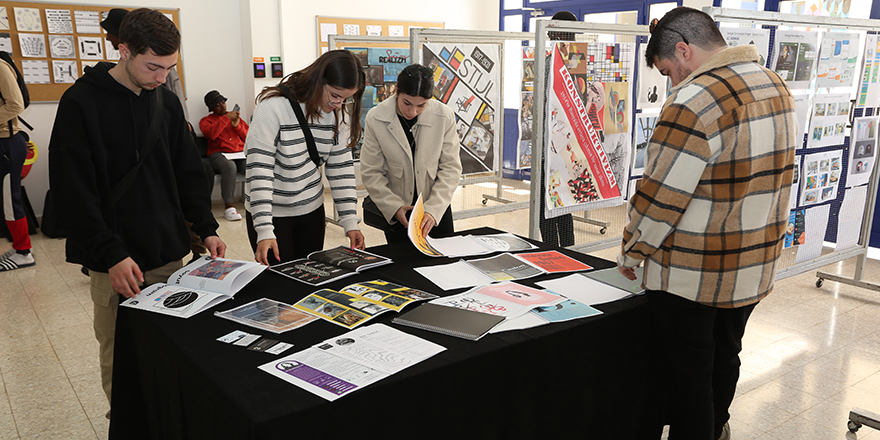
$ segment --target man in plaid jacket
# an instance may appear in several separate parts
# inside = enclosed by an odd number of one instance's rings
[[[666,420],[675,439],[729,439],[728,411],[739,375],[739,359],[746,322],[755,305],[771,291],[789,212],[789,191],[793,176],[794,150],[802,138],[795,116],[795,106],[789,88],[777,74],[756,63],[759,54],[752,44],[729,49],[711,17],[700,11],[680,6],[664,16],[653,30],[645,53],[647,64],[669,77],[674,87],[663,108],[647,150],[648,156],[640,189],[630,200],[629,223],[625,228],[618,268],[624,276],[635,280],[634,268],[644,261],[644,282],[665,375],[659,382],[669,387]]]

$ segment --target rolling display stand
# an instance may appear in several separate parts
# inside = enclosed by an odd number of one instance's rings
[[[864,425],[875,429],[880,430],[880,415],[868,411],[857,407],[850,412],[847,426],[850,432],[854,433]]]

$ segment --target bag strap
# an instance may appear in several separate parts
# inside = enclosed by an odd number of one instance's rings
[[[320,166],[320,157],[318,153],[316,144],[304,114],[291,89],[283,84],[279,83],[277,87],[288,100],[296,116],[306,141],[309,156],[316,166]]]
[[[143,163],[152,150],[154,145],[160,140],[160,133],[159,133],[161,122],[163,118],[162,90],[156,89],[154,93],[155,99],[155,105],[151,113],[151,121],[143,150],[138,155],[138,159],[135,165],[111,191],[110,202],[110,206],[115,205],[130,187]]]

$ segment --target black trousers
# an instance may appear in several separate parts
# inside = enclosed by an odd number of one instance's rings
[[[273,217],[272,221],[281,259],[281,263],[307,257],[309,253],[323,249],[325,233],[325,227],[326,219],[323,205],[310,213],[301,216],[285,217]],[[250,212],[246,212],[246,223],[249,240],[252,248],[256,252],[257,234],[253,225],[253,219]],[[271,249],[268,253],[268,259],[271,266],[279,262],[274,255]]]
[[[723,426],[729,419],[729,408],[734,396],[739,374],[740,361],[739,354],[742,349],[742,339],[748,319],[756,304],[738,308],[726,309],[706,306],[666,292],[649,290],[646,293],[651,311],[660,361],[659,376],[659,388],[667,400],[666,422],[670,425],[669,440],[716,440],[721,434]]]

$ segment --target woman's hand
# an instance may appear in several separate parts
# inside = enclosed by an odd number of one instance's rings
[[[427,236],[431,230],[436,224],[434,217],[429,213],[425,212],[422,222],[420,226],[423,236]]]
[[[350,247],[354,249],[365,250],[365,239],[362,233],[358,230],[353,230],[346,233],[350,240]]]
[[[405,229],[408,227],[408,222],[407,213],[415,207],[411,205],[404,205],[399,208],[395,214],[395,217]]]
[[[274,255],[278,262],[280,262],[280,254],[278,246],[276,239],[265,239],[257,242],[257,248],[255,254],[255,261],[267,266],[271,265],[268,259],[268,251],[271,249]]]

